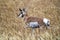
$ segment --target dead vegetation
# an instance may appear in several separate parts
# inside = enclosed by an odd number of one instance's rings
[[[59,0],[0,0],[0,40],[60,40],[60,8],[59,3],[60,5],[59,1],[60,2]],[[50,19],[51,20],[51,24],[50,27],[51,25],[50,29],[46,29],[44,28],[40,30],[39,28],[38,30],[38,28],[34,30],[34,33],[31,28],[25,28],[27,29],[24,28],[25,26],[24,22],[22,18],[18,18],[17,16],[19,13],[19,8],[23,8],[24,7],[28,8],[28,11],[27,12],[29,16],[41,17],[45,17]],[[30,2],[31,2],[31,3],[30,4]]]

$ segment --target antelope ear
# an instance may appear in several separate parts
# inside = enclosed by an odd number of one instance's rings
[[[28,9],[26,8],[21,9],[25,12],[27,12]]]
[[[24,11],[26,11],[24,7],[23,10]]]

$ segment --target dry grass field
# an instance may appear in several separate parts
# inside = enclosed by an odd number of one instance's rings
[[[0,0],[0,40],[60,40],[60,0]],[[24,8],[24,7],[28,9],[27,12],[28,15],[30,16],[41,17],[45,17],[49,19],[50,19],[51,22],[50,27],[49,29],[43,28],[42,29],[38,28],[34,29],[34,31],[32,31],[32,28],[23,28],[26,26],[24,20],[22,18],[18,18],[17,16],[19,13],[19,8]]]

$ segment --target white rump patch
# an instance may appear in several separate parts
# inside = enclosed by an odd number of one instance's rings
[[[50,24],[50,20],[46,18],[44,18],[43,21],[45,24]]]

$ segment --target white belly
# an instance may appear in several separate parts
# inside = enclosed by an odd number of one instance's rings
[[[38,27],[39,26],[38,22],[29,22],[29,27],[33,27],[31,28]]]

